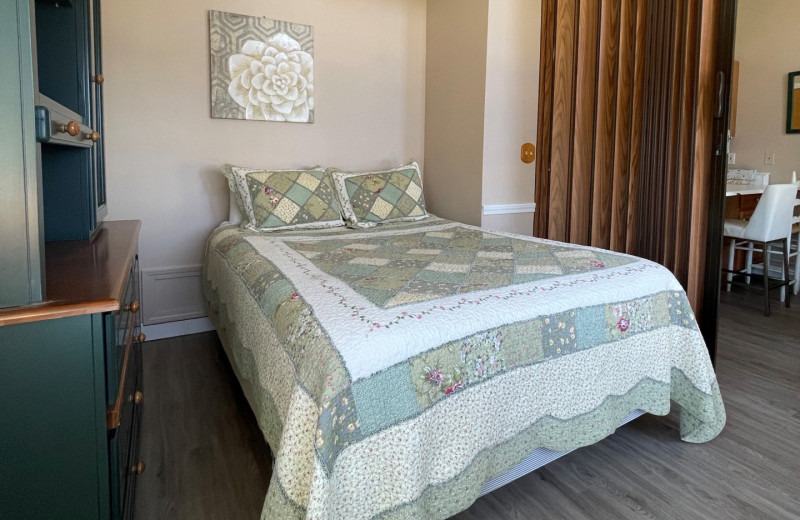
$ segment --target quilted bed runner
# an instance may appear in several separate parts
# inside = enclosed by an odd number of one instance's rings
[[[484,482],[510,469],[537,447],[564,451],[591,444],[611,434],[628,412],[638,409],[661,416],[669,413],[671,400],[681,407],[681,439],[699,443],[715,438],[725,423],[725,412],[707,350],[683,291],[669,271],[654,262],[602,250],[490,231],[433,217],[419,222],[388,224],[366,230],[342,228],[261,234],[230,226],[218,228],[208,241],[204,264],[205,292],[223,344],[273,455],[274,467],[262,515],[263,519],[445,519],[467,508],[476,499]]]

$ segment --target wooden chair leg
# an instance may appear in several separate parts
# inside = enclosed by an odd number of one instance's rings
[[[783,287],[785,294],[785,306],[789,309],[792,291],[789,285],[789,264],[790,242],[790,237],[788,237],[782,241],[783,249],[783,281],[786,285]]]
[[[764,254],[763,269],[764,290],[765,298],[765,316],[770,316],[769,288],[769,252],[767,243],[763,243],[763,250]]]

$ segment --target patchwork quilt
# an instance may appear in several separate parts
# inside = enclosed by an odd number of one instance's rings
[[[490,231],[433,217],[421,221],[385,224],[367,229],[332,228],[260,234],[233,226],[218,228],[209,239],[204,262],[205,291],[220,337],[273,455],[274,467],[262,515],[263,519],[445,519],[470,506],[486,481],[510,469],[538,447],[564,452],[606,438],[633,409],[665,416],[672,400],[681,408],[681,438],[692,443],[713,439],[725,424],[725,411],[706,348],[683,290],[670,272],[656,263],[608,251]]]

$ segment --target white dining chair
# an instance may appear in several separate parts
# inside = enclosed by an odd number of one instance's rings
[[[765,296],[765,315],[770,316],[769,292],[774,289],[788,287],[794,282],[789,279],[789,267],[790,239],[797,189],[797,184],[777,184],[767,186],[753,213],[751,220],[725,219],[724,236],[731,239],[729,251],[727,274],[728,291],[734,275],[739,274],[749,276],[752,265],[752,251],[762,251],[764,255],[763,265]],[[783,255],[783,280],[770,287],[769,267],[771,250],[768,246],[773,243],[782,243]],[[733,270],[734,257],[736,249],[748,251],[748,268],[738,271]],[[785,293],[785,304],[789,308],[791,291]]]
[[[791,268],[792,260],[794,258],[793,284],[788,287],[796,296],[800,291],[800,251],[800,198],[795,200],[792,221],[792,225],[789,240],[789,263]],[[747,253],[746,270],[748,275],[745,283],[750,284],[750,275],[752,271],[753,264],[752,260],[754,247],[752,243],[749,243],[750,248]],[[787,287],[781,287],[781,302],[785,301]],[[774,249],[770,249],[770,257],[775,253],[780,254],[782,253]],[[800,191],[800,183],[795,182],[798,191]],[[754,264],[757,268],[759,264]]]

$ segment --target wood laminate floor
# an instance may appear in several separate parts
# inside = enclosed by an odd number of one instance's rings
[[[600,443],[576,451],[478,500],[470,509],[456,516],[454,520],[707,519],[800,519],[800,300],[789,310],[775,302],[771,318],[763,317],[761,294],[756,288],[738,288],[722,295],[717,373],[729,420],[721,436],[706,444],[690,444],[679,441],[677,413],[665,417],[643,416]],[[270,476],[271,457],[214,332],[150,342],[143,347],[146,405],[143,418],[141,455],[148,467],[137,483],[135,510],[136,519],[259,519]]]

